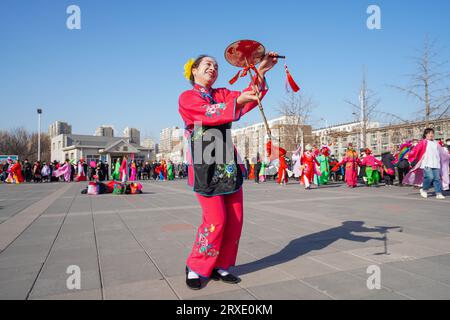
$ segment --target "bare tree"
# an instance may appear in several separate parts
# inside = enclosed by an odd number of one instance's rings
[[[306,96],[299,94],[295,94],[292,92],[285,97],[285,98],[280,104],[277,110],[279,114],[286,117],[286,123],[289,127],[289,135],[292,141],[290,141],[291,144],[296,146],[300,145],[303,150],[305,138],[304,129],[304,125],[310,120],[312,112],[317,106],[317,105],[310,96]]]
[[[19,159],[23,160],[24,159],[37,160],[37,155],[38,133],[29,133],[25,128],[16,128],[9,131],[0,131],[0,154],[7,155],[18,155]],[[46,134],[41,134],[41,159],[44,160],[50,161],[50,137]]]
[[[391,86],[407,94],[408,96],[413,97],[422,105],[418,112],[419,120],[425,121],[428,127],[430,120],[442,117],[448,112],[450,98],[448,85],[444,90],[441,86],[448,80],[450,75],[448,71],[442,71],[447,61],[441,62],[437,62],[438,53],[436,47],[436,41],[429,42],[428,36],[425,38],[423,50],[418,56],[412,58],[417,69],[415,73],[407,75],[410,83],[406,86],[398,86]]]
[[[353,109],[352,114],[358,118],[361,124],[360,129],[361,127],[360,148],[366,148],[367,142],[367,132],[368,126],[373,117],[377,112],[376,108],[381,101],[372,90],[368,89],[367,84],[366,73],[366,69],[364,68],[360,91],[359,96],[359,103],[355,103],[349,100],[345,100]]]

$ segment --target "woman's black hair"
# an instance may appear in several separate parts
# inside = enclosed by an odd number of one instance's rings
[[[423,139],[425,139],[427,135],[431,132],[433,133],[435,132],[433,128],[426,128],[424,131],[423,135]]]
[[[207,57],[214,58],[208,55],[202,54],[203,55],[199,55],[195,60],[191,68],[190,82],[193,87],[195,85],[195,81],[194,76],[192,72],[192,69],[197,68],[199,68],[198,67],[203,59]]]

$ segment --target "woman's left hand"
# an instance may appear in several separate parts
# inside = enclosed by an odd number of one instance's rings
[[[275,52],[268,52],[260,63],[258,68],[258,72],[263,75],[264,74],[271,69],[277,64],[278,60],[279,59],[275,57],[279,55]]]

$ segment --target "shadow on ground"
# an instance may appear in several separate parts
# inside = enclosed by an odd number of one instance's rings
[[[290,261],[310,252],[323,249],[340,239],[359,242],[366,242],[370,240],[378,240],[383,241],[386,245],[386,234],[389,229],[400,228],[398,227],[392,227],[380,226],[373,228],[364,227],[364,221],[344,221],[342,225],[298,238],[292,241],[280,251],[264,258],[248,263],[236,266],[235,270],[237,274],[242,275],[257,271]],[[382,235],[381,237],[362,236],[351,234],[354,232],[376,232]]]

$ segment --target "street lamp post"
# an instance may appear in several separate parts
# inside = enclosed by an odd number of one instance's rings
[[[37,110],[38,118],[38,157],[37,157],[39,162],[41,159],[41,145],[40,141],[41,131],[41,119],[42,109],[38,108]]]

